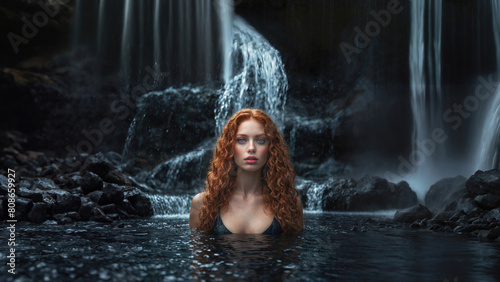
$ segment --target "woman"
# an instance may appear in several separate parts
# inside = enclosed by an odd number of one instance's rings
[[[217,234],[229,234],[233,233],[248,234],[279,234],[283,232],[299,231],[303,229],[302,206],[298,191],[293,186],[295,175],[289,159],[285,143],[282,136],[272,119],[262,111],[258,110],[245,109],[236,113],[225,126],[216,146],[203,191],[195,196],[192,200],[189,223],[190,227],[213,232]]]

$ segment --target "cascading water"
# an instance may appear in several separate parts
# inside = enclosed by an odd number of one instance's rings
[[[216,136],[220,133],[228,118],[235,112],[246,107],[252,107],[265,110],[280,126],[283,122],[284,106],[286,102],[286,93],[288,85],[283,63],[277,50],[271,46],[269,42],[247,23],[243,19],[236,17],[234,21],[234,34],[233,49],[232,53],[234,66],[235,76],[225,85],[223,94],[219,97],[218,104],[215,111],[216,127]]]
[[[181,1],[171,0],[127,0],[123,1],[109,0],[88,1],[79,0],[75,2],[76,9],[72,46],[74,50],[86,48],[86,57],[95,56],[98,63],[104,66],[113,66],[113,69],[106,69],[107,73],[119,72],[122,76],[126,85],[134,85],[141,82],[148,66],[158,71],[169,74],[163,82],[154,81],[162,86],[173,85],[184,85],[190,83],[204,83],[218,80],[230,73],[224,66],[229,59],[223,59],[224,53],[227,48],[220,40],[222,36],[218,30],[222,29],[232,17],[232,7],[228,4],[215,5],[212,0],[185,0]],[[224,7],[223,12],[218,13],[219,6]],[[95,17],[83,17],[84,13]]]
[[[409,181],[419,197],[423,198],[430,185],[440,177],[436,169],[443,160],[442,148],[435,148],[436,151],[426,154],[421,152],[424,140],[431,139],[431,135],[434,129],[442,127],[441,117],[442,113],[441,82],[441,36],[442,4],[440,0],[434,1],[416,0],[411,3],[411,16],[410,61],[411,103],[414,121],[414,126],[412,138],[412,151],[410,155],[410,161],[413,171]],[[424,38],[426,23],[428,27],[428,38],[426,45]],[[428,20],[425,22],[426,5],[427,3]]]
[[[185,214],[189,213],[190,206],[192,197],[189,195],[147,195],[151,202],[154,214],[159,215],[174,215]]]
[[[479,148],[480,150],[478,153],[479,157],[477,169],[487,170],[497,168],[495,169],[500,169],[500,87],[497,87],[493,98],[493,103],[491,104],[482,129],[482,136]],[[491,0],[492,10],[492,20],[496,49],[497,67],[497,82],[500,77],[500,3],[495,0]]]
[[[250,107],[264,109],[279,125],[283,125],[283,111],[286,100],[286,93],[288,86],[283,64],[278,51],[271,46],[268,41],[243,20],[235,17],[233,26],[233,11],[227,0],[222,0],[216,3],[220,7],[218,11],[222,44],[223,63],[230,62],[229,66],[224,66],[222,75],[225,79],[231,76],[222,89],[202,90],[195,87],[187,86],[177,89],[171,88],[161,91],[148,93],[139,100],[137,113],[130,128],[123,155],[126,160],[136,152],[138,148],[143,148],[148,144],[160,144],[170,130],[171,112],[165,108],[172,106],[174,95],[186,100],[185,96],[202,98],[209,92],[219,93],[218,100],[215,104],[215,116],[216,130],[220,130],[228,118],[232,113],[245,107]],[[204,141],[193,150],[182,153],[171,152],[167,160],[156,166],[148,176],[142,179],[148,186],[153,187],[158,193],[192,193],[201,189],[211,155],[214,139]],[[172,205],[186,208],[186,199],[191,196],[165,195],[156,195],[151,198],[156,213],[171,213],[170,209],[161,207]],[[182,39],[180,45],[185,47],[190,44]],[[162,45],[155,40],[154,46]],[[232,47],[228,52],[224,46]],[[228,37],[228,32],[232,32],[232,36]],[[233,28],[227,26],[229,22]],[[154,33],[159,34],[157,28]],[[161,55],[155,54],[155,58]],[[184,17],[180,16],[181,22]],[[235,76],[231,75],[234,70]],[[157,1],[156,6],[160,5]]]

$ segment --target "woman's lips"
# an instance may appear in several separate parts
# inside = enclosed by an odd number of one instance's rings
[[[245,162],[249,164],[252,164],[257,162],[259,160],[255,157],[251,157],[253,156],[245,158]]]

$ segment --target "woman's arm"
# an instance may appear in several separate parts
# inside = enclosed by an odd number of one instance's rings
[[[203,205],[203,193],[197,193],[199,194],[195,195],[192,201],[190,210],[189,225],[190,228],[197,228],[199,227],[201,223],[200,218],[200,212],[201,208]]]

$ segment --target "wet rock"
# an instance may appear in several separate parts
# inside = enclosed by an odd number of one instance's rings
[[[55,164],[51,164],[43,170],[41,171],[40,176],[43,177],[47,177],[54,176],[58,175],[61,171],[59,167]]]
[[[122,210],[128,214],[137,214],[137,212],[134,208],[130,203],[128,199],[124,199],[123,202],[122,202],[117,205],[120,210]]]
[[[342,210],[347,210],[349,207],[346,205],[345,200],[346,194],[353,190],[357,184],[356,180],[352,178],[336,178],[328,180],[328,181],[322,185],[326,187],[323,192],[321,199],[321,205],[322,209],[327,211]],[[304,193],[303,204],[307,204],[307,192],[310,187],[304,187]]]
[[[82,191],[86,194],[90,193],[97,190],[101,190],[103,187],[103,181],[100,176],[95,173],[91,172],[87,172],[83,177],[81,181],[81,185]]]
[[[128,198],[128,200],[134,209],[136,214],[140,216],[151,216],[154,214],[150,199],[148,197],[141,193],[137,194],[135,194],[135,195]]]
[[[38,189],[45,191],[49,190],[58,189],[58,187],[54,182],[53,180],[46,178],[35,178],[31,189],[33,190]]]
[[[460,199],[457,203],[456,211],[457,210],[461,210],[465,213],[467,214],[471,212],[475,207],[475,203],[474,203],[473,199],[467,198],[463,199]]]
[[[493,241],[500,237],[500,227],[496,227],[496,228],[489,230],[481,230],[478,235],[478,239],[481,241]]]
[[[351,180],[336,179],[331,182],[332,187],[327,188],[323,194],[322,201],[323,210],[361,211],[367,211],[405,208],[413,205],[418,202],[416,194],[410,188],[406,182],[401,182],[397,184],[391,183],[384,179],[379,177],[369,176],[365,176],[356,182]]]
[[[413,192],[409,185],[406,181],[401,181],[394,186],[394,188],[391,187],[391,192],[392,190],[395,194],[393,198],[396,202],[397,204],[393,206],[397,209],[409,207],[418,203],[418,200],[415,192]],[[394,184],[390,183],[389,183],[390,186]]]
[[[111,214],[107,214],[107,215],[110,219],[114,221],[117,220],[121,219],[120,215],[117,213],[109,213]]]
[[[58,176],[57,176],[53,179],[55,184],[62,188],[65,188],[69,182],[64,176],[60,175]]]
[[[82,185],[82,181],[83,177],[76,173],[72,173],[68,175],[68,181],[67,188],[74,188],[79,187]]]
[[[97,191],[95,191],[88,194],[87,197],[89,197],[93,202],[98,203],[99,203],[102,196],[104,192],[99,190]]]
[[[99,205],[105,205],[114,203],[117,204],[121,203],[124,199],[124,193],[120,186],[113,184],[106,184],[106,185],[103,190],[103,194],[99,200]]]
[[[494,220],[500,222],[500,208],[497,208],[490,211],[483,216],[483,218],[489,221],[493,221]]]
[[[9,182],[7,177],[4,175],[0,175],[0,195],[7,195],[8,193],[9,188],[8,185]]]
[[[37,223],[42,223],[47,220],[48,215],[49,211],[49,206],[47,203],[43,202],[35,202],[32,209],[31,210],[28,215],[28,219],[30,222]]]
[[[114,169],[113,165],[107,160],[101,152],[98,153],[90,156],[89,156],[84,164],[81,169],[82,174],[88,172],[92,172],[96,174],[102,179],[112,170]]]
[[[432,220],[447,221],[456,213],[453,211],[443,211],[432,218]]]
[[[115,204],[110,204],[106,205],[100,206],[100,209],[106,214],[118,213],[117,212],[117,208]]]
[[[122,176],[118,171],[114,170],[111,170],[103,179],[103,180],[109,183],[112,183],[120,185],[127,185],[131,184],[126,177]]]
[[[489,210],[500,207],[500,196],[498,196],[490,194],[486,194],[484,195],[480,195],[475,197],[474,200],[478,206],[486,210]]]
[[[431,227],[430,225],[429,230],[437,231],[441,231],[443,230],[443,226],[439,224],[431,224]]]
[[[471,233],[475,231],[484,230],[489,230],[488,225],[484,224],[469,224],[471,225],[459,226],[455,227],[453,230],[454,232],[461,233]]]
[[[79,196],[74,195],[67,193],[69,194],[59,195],[58,194],[57,199],[54,208],[54,213],[56,214],[60,214],[70,212],[77,212],[79,209],[81,205],[81,200]]]
[[[16,197],[15,205],[15,219],[21,221],[29,220],[28,219],[28,215],[31,210],[33,207],[33,202],[31,199],[27,199],[19,197]]]
[[[161,96],[154,92],[144,95],[138,100],[136,117],[138,117],[130,128],[130,133],[137,137],[130,140],[124,153],[124,161],[134,158],[140,158],[150,164],[156,165],[159,160],[163,160],[174,155],[189,152],[206,140],[206,136],[211,136],[215,129],[214,113],[213,109],[218,96],[213,90],[205,88],[200,90],[205,94],[199,95],[198,91],[193,91],[187,88],[179,89],[166,89]],[[189,174],[191,180],[194,174]]]
[[[73,222],[81,221],[81,217],[80,217],[79,213],[75,212],[70,212],[62,214],[57,214],[53,216],[57,223],[61,225],[66,224],[75,223]]]
[[[114,221],[104,213],[99,207],[96,207],[92,209],[90,216],[90,220],[100,222],[110,223]]]
[[[406,209],[405,210],[397,211],[394,217],[394,221],[398,222],[407,223],[411,223],[415,221],[424,219],[428,219],[432,218],[432,214],[428,208],[420,204],[418,204],[414,206]]]
[[[38,190],[30,190],[24,187],[21,187],[16,190],[16,196],[31,199],[35,202],[42,202],[43,200],[43,191],[36,189]]]
[[[432,185],[428,191],[425,196],[425,204],[430,210],[434,212],[438,212],[448,205],[452,202],[458,199],[463,196],[466,191],[465,184],[467,180],[464,176],[457,176],[453,178],[446,178],[439,181]]]
[[[81,220],[86,221],[87,221],[90,219],[92,210],[97,207],[98,207],[98,204],[94,202],[90,201],[89,201],[82,204],[79,209],[78,212],[81,218]]]
[[[468,179],[466,183],[466,187],[469,193],[474,197],[478,195],[491,194],[495,195],[500,196],[500,189],[498,189],[500,186],[500,170],[494,169],[485,172],[485,171],[478,170],[475,174]]]

